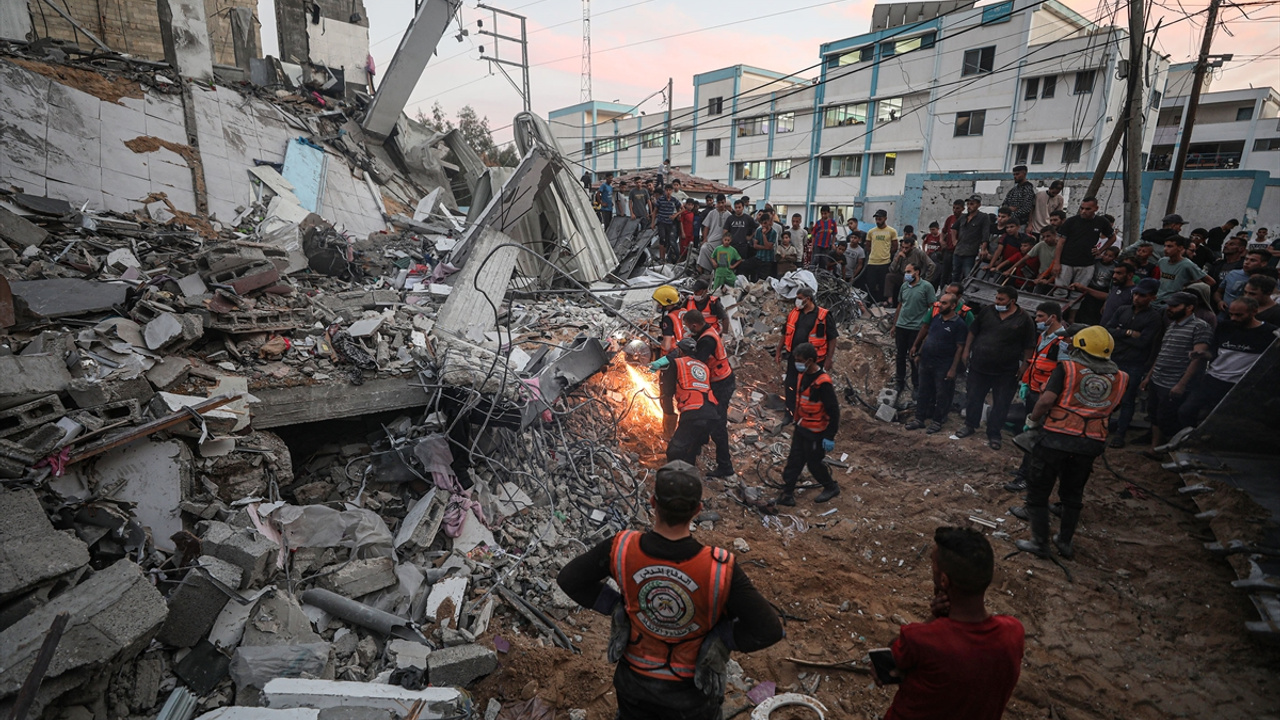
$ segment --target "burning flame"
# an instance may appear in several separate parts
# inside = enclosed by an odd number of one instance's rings
[[[628,394],[635,399],[627,398],[640,418],[661,421],[663,417],[663,412],[659,401],[660,393],[653,381],[631,365],[625,365],[631,384]]]

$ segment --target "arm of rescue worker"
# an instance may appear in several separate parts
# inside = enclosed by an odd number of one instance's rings
[[[674,399],[677,385],[677,370],[674,361],[669,364],[660,372],[659,379],[660,402],[665,415],[675,415]]]
[[[726,601],[725,615],[735,621],[733,625],[733,646],[729,649],[744,652],[751,652],[772,646],[784,638],[784,631],[776,611],[754,586],[740,564],[735,563],[729,596]],[[606,565],[609,556],[606,552]]]
[[[605,582],[609,575],[610,559],[613,537],[604,540],[586,552],[573,559],[562,568],[557,577],[557,583],[562,591],[581,606],[608,616],[621,595]]]
[[[827,427],[821,435],[826,439],[833,440],[838,430],[840,415],[840,409],[833,383],[825,383],[818,389],[817,398],[821,403],[829,419]]]
[[[1054,406],[1063,389],[1065,382],[1065,370],[1059,364],[1051,373],[1035,405],[1029,414],[1030,419],[1040,423]]]
[[[713,298],[710,303],[709,308],[711,312],[719,321],[722,335],[727,334],[730,328],[730,321],[726,310],[721,302],[718,298]]]
[[[838,330],[833,317],[828,316],[828,321],[825,325],[825,331],[827,343],[826,354],[822,367],[824,371],[830,370],[836,350],[836,341],[838,338]]]
[[[694,352],[694,357],[705,364],[709,364],[711,358],[715,355],[716,343],[715,339],[708,335],[703,335],[698,338]]]

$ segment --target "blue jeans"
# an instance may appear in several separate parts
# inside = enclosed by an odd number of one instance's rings
[[[952,267],[951,282],[957,282],[962,283],[973,271],[977,260],[977,256],[965,256],[953,255],[952,260]]]

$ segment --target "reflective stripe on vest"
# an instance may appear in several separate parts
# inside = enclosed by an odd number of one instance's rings
[[[821,402],[815,399],[817,389],[825,384],[829,385],[833,382],[826,373],[820,373],[807,388],[799,389],[803,382],[803,374],[797,383],[799,391],[797,395],[797,406],[795,415],[798,425],[814,432],[819,433],[825,431],[829,423],[829,418]]]
[[[709,296],[703,308],[697,307],[696,299],[691,296],[685,306],[684,310],[699,310],[703,315],[707,325],[718,332],[720,330],[718,317],[709,311],[710,306],[715,300]]]
[[[1037,348],[1028,364],[1021,381],[1027,384],[1030,392],[1041,393],[1054,369],[1058,366],[1058,361],[1049,358],[1049,352],[1058,345],[1060,334],[1056,333],[1054,339],[1040,348],[1040,344],[1044,339],[1043,333],[1038,339]]]
[[[685,336],[685,329],[683,323],[683,317],[689,308],[681,306],[665,314],[672,321],[673,335],[675,342],[679,342]]]
[[[820,365],[825,361],[827,353],[827,338],[826,323],[828,311],[824,308],[817,306],[817,316],[813,327],[806,341],[813,345],[817,351],[818,356],[817,361]],[[788,353],[794,350],[793,338],[800,313],[799,308],[793,308],[788,316],[785,333],[784,345]],[[822,330],[822,336],[818,338],[817,333],[820,326]]]
[[[1063,390],[1044,422],[1044,430],[1101,441],[1107,440],[1109,417],[1122,398],[1130,378],[1126,373],[1118,371],[1114,374],[1098,373],[1081,364],[1071,360],[1064,360],[1061,364],[1064,370]]]
[[[714,338],[716,345],[715,351],[706,363],[710,373],[710,382],[718,382],[726,379],[733,374],[722,339],[718,332],[709,326],[697,338],[710,337]]]
[[[699,409],[706,404],[716,404],[716,400],[711,393],[710,382],[711,372],[705,364],[692,357],[680,357],[675,360],[677,376],[677,384],[674,397],[677,409],[682,413]]]
[[[658,679],[677,681],[692,679],[702,641],[722,616],[732,578],[734,561],[732,554],[721,548],[704,547],[692,558],[679,562],[649,557],[640,547],[640,531],[624,531],[615,536],[610,564],[612,576],[622,592],[631,626],[630,640],[624,659],[635,672]]]

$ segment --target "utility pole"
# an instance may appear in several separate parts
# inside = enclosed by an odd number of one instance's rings
[[[667,106],[664,133],[663,153],[664,159],[671,157],[672,114],[673,116],[673,79],[669,77],[666,93]]]
[[[1124,201],[1125,238],[1131,243],[1136,242],[1140,235],[1141,190],[1143,134],[1143,120],[1144,98],[1143,87],[1145,75],[1145,51],[1143,39],[1145,35],[1144,2],[1129,2],[1129,37],[1128,90],[1126,144],[1125,184]]]
[[[590,0],[582,0],[583,6],[583,13],[582,30],[583,36],[581,70],[580,101],[585,102],[592,100],[591,38],[590,21]]]
[[[1165,213],[1170,214],[1175,212],[1182,178],[1186,162],[1204,77],[1208,64],[1212,38],[1216,26],[1220,0],[1211,0],[1208,9],[1208,13],[1200,52],[1195,69],[1192,90],[1184,113],[1183,128],[1180,138]]]
[[[477,34],[490,36],[495,39],[493,57],[482,57],[491,63],[496,64],[501,72],[522,97],[524,112],[531,112],[531,102],[526,24],[527,18],[509,11],[499,9],[483,4],[477,4],[478,9],[489,10],[493,15],[493,30],[479,30]],[[520,37],[515,37],[497,33],[498,25],[497,17],[499,14],[520,20]],[[521,62],[500,59],[500,40],[518,43],[521,47]],[[522,85],[517,85],[503,67],[505,64],[522,69]],[[482,45],[481,54],[484,50]]]

